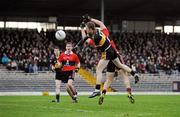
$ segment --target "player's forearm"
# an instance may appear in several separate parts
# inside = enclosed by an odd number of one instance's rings
[[[87,41],[89,37],[86,36],[86,34],[82,34],[82,39],[78,42],[74,48],[78,48],[76,47],[81,46],[86,42],[87,42]],[[82,31],[82,33],[83,33],[83,32]]]
[[[102,23],[104,22],[102,22],[99,20],[92,18],[91,17],[91,21],[100,26],[105,24]]]
[[[83,44],[85,42],[89,43],[89,39],[90,40],[88,36],[86,34],[84,29],[81,29],[81,31],[83,42],[82,40]]]
[[[75,67],[75,72],[78,72],[80,68],[80,61]]]
[[[101,29],[107,28],[106,27],[102,21],[92,18],[91,17],[91,21],[98,25],[98,27],[99,25]]]
[[[86,35],[85,30],[83,29],[81,29],[82,40],[83,39],[87,36]]]
[[[80,63],[78,63],[77,66],[78,70],[80,67]]]

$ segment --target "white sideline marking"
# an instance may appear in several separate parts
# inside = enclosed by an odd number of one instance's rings
[[[41,96],[43,93],[44,92],[0,92],[0,96]],[[180,95],[180,92],[133,92],[133,95]],[[107,92],[107,95],[125,95],[128,93],[124,92]],[[93,92],[78,92],[78,95],[89,95]],[[68,93],[66,92],[61,92],[61,95],[68,95]],[[53,92],[49,92],[49,95],[55,95],[55,93]]]

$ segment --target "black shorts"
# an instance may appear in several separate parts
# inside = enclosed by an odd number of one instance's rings
[[[110,60],[107,66],[107,72],[115,72],[116,67],[114,63],[111,61]]]
[[[107,72],[115,72],[116,69],[120,69],[121,68],[117,68],[115,64],[111,61],[113,60],[110,60],[107,66]],[[119,58],[121,63],[124,64],[124,60],[119,56],[117,57]]]
[[[56,72],[55,78],[56,80],[60,80],[64,83],[67,83],[69,79],[70,79],[74,80],[75,72],[73,71],[62,71],[60,72]]]
[[[115,50],[110,46],[111,47],[104,52],[102,52],[102,59],[111,60],[113,60],[117,58],[117,54]]]

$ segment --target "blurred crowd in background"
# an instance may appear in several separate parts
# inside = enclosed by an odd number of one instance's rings
[[[7,67],[7,69],[12,70],[22,70],[28,73],[36,73],[39,71],[47,71],[52,70],[50,66],[51,62],[55,57],[53,51],[54,48],[58,46],[62,51],[66,48],[64,46],[67,41],[71,41],[75,45],[81,38],[80,31],[66,31],[67,35],[65,41],[59,41],[55,39],[55,30],[51,30],[43,31],[43,29],[39,32],[33,29],[0,29],[0,64]],[[126,32],[117,32],[115,33],[110,33],[110,38],[114,40],[117,47],[122,55],[124,59],[125,63],[133,69],[140,73],[158,73],[162,71],[168,74],[176,73],[180,73],[180,35],[176,34],[155,33],[145,32],[141,33],[131,32],[132,33]],[[74,52],[79,56],[82,66],[93,71],[95,71],[97,63],[101,56],[99,51],[88,45],[84,44],[83,46],[75,49]]]

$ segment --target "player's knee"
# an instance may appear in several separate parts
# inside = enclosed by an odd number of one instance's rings
[[[68,84],[65,85],[67,90],[69,88],[69,84]]]
[[[56,87],[60,87],[61,82],[57,80],[55,81]]]
[[[96,72],[98,74],[102,73],[103,70],[99,69],[97,69]]]
[[[113,80],[113,78],[108,78],[107,81],[111,83]]]
[[[125,78],[127,79],[124,79],[124,83],[126,84],[129,83],[129,79]]]
[[[125,85],[129,85],[130,82],[128,77],[125,77],[124,79],[124,83]]]
[[[73,86],[69,83],[67,83],[66,86],[66,88],[71,88]]]
[[[56,88],[60,88],[60,84],[56,84]]]
[[[67,84],[67,85],[72,86],[72,81],[69,81]]]
[[[107,74],[106,74],[108,79],[112,80],[114,76],[114,72],[107,72]]]

